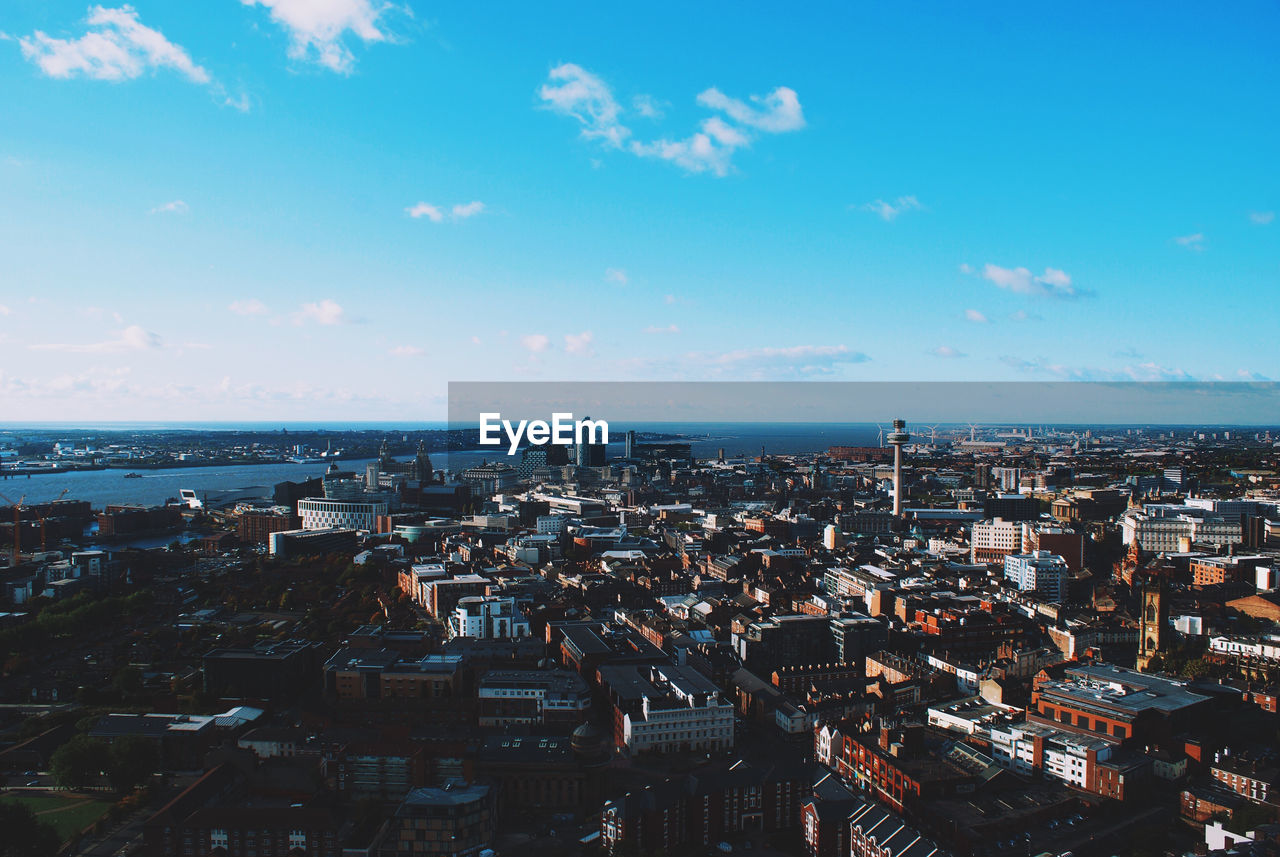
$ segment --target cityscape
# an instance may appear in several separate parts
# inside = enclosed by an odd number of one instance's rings
[[[4,0],[0,14],[0,857],[1280,857],[1280,241],[1279,3],[1224,3],[830,2],[465,3],[436,0]]]
[[[0,545],[6,554],[0,576],[0,758],[7,831],[31,853],[266,855],[533,854],[1032,855],[1264,853],[1276,843],[1280,678],[1280,427],[925,425],[892,419],[851,427],[820,452],[750,449],[724,432],[612,430],[608,439],[450,457],[468,433],[442,429],[127,431],[14,427],[0,432]],[[24,496],[91,473],[127,493],[146,462],[162,463],[188,486],[155,503],[89,502],[64,489],[37,503]],[[223,493],[201,490],[222,459],[255,457],[316,475]]]

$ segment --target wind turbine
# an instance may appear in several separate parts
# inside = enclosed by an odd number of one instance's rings
[[[930,444],[933,445],[936,440],[936,431],[937,426],[923,426],[928,429],[930,433]]]
[[[877,424],[878,431],[878,448],[884,448],[884,428],[881,424]]]
[[[976,438],[975,435],[977,426],[979,425],[970,423],[968,425],[970,429],[970,443],[975,442]]]

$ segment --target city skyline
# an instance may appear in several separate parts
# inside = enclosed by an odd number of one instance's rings
[[[1278,67],[1267,38],[1277,24],[1275,7],[1248,3],[1207,14],[1092,5],[1057,11],[991,4],[982,10],[825,8],[791,16],[735,15],[731,6],[503,10],[503,21],[457,4],[245,0],[181,7],[152,1],[125,5],[21,1],[0,20],[0,77],[7,85],[10,121],[0,133],[1,245],[7,262],[0,292],[0,409],[28,420],[443,419],[447,382],[463,380],[1266,380],[1278,356],[1264,302],[1279,273],[1273,153],[1280,122],[1259,106]]]

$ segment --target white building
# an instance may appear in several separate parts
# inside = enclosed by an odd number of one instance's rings
[[[547,535],[557,535],[563,533],[569,516],[562,514],[554,514],[550,515],[537,516],[536,527],[537,533]]]
[[[1130,545],[1136,541],[1143,550],[1158,552],[1176,552],[1186,550],[1189,543],[1204,543],[1218,545],[1241,544],[1243,536],[1239,517],[1224,516],[1194,505],[1148,504],[1142,510],[1130,509],[1121,519],[1123,544]]]
[[[990,472],[993,481],[997,483],[1001,491],[1008,492],[1016,492],[1019,490],[1020,474],[1020,469],[1015,467],[992,467]]]
[[[451,635],[487,639],[512,638],[529,636],[531,632],[529,624],[520,612],[512,596],[464,596],[459,601],[449,622]]]
[[[970,560],[974,563],[999,562],[1006,556],[1021,552],[1023,544],[1023,528],[1020,522],[1008,521],[998,517],[991,520],[975,522],[972,526],[971,535]]]
[[[844,546],[844,540],[843,535],[838,527],[833,524],[829,524],[824,528],[823,540],[824,548],[830,551],[834,551]]]
[[[1274,635],[1268,635],[1260,638],[1245,638],[1222,636],[1212,637],[1209,642],[1209,650],[1215,654],[1276,661],[1280,661],[1280,636]]]
[[[1022,591],[1034,593],[1049,602],[1060,603],[1065,602],[1067,593],[1068,569],[1066,562],[1061,556],[1044,551],[1035,551],[1030,553],[1007,555],[1004,561],[1004,576]]]
[[[577,723],[585,717],[591,706],[591,694],[588,685],[577,673],[567,670],[488,670],[478,682],[477,695],[480,706],[480,726],[538,725],[546,723]]]
[[[1058,730],[1036,723],[995,724],[990,728],[991,755],[1000,766],[1024,776],[1031,776],[1033,772],[1088,791],[1093,781],[1097,763],[1111,758],[1113,745],[1102,739]]]
[[[715,684],[690,667],[659,665],[638,667],[602,667],[601,671],[622,713],[622,735],[624,747],[632,753],[648,750],[666,753],[679,752],[719,752],[732,749],[734,741],[734,706],[722,699]]]
[[[298,513],[302,520],[302,530],[314,530],[334,528],[362,530],[368,532],[376,531],[376,518],[388,515],[388,503],[379,501],[369,502],[336,500],[317,498],[307,498],[298,501]]]

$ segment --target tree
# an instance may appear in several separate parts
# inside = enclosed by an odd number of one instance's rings
[[[113,682],[113,689],[125,699],[138,695],[143,690],[143,675],[138,667],[130,665],[122,668],[115,676]]]
[[[1196,659],[1187,662],[1181,669],[1181,674],[1185,677],[1192,679],[1202,679],[1207,677],[1213,673],[1213,666],[1209,663],[1202,659]]]
[[[54,827],[38,819],[28,806],[14,801],[0,801],[0,831],[4,832],[0,839],[0,857],[53,857],[60,845],[60,839]]]
[[[94,783],[108,765],[108,751],[105,743],[85,735],[77,735],[54,752],[51,758],[51,773],[59,786],[72,789],[82,788]]]
[[[108,777],[113,787],[120,793],[127,792],[146,781],[159,767],[159,755],[153,742],[138,736],[122,736],[111,744],[108,751],[107,768]]]

